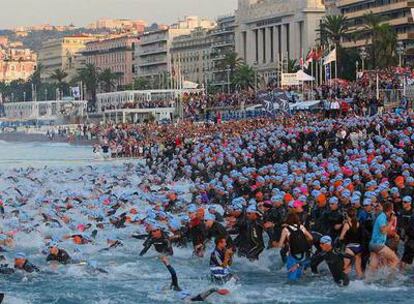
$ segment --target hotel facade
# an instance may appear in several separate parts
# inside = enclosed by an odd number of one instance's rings
[[[301,57],[306,55],[317,43],[317,34],[316,29],[319,28],[321,19],[325,16],[325,5],[323,0],[239,0],[236,12],[236,51],[240,57],[244,59],[247,64],[251,66],[266,79],[270,77],[274,77],[277,70],[283,69],[283,62],[287,62],[288,59],[295,59],[299,61]]]

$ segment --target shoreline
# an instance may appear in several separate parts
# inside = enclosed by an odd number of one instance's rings
[[[45,135],[39,134],[30,134],[22,132],[11,132],[9,133],[0,133],[0,140],[3,141],[13,143],[53,143],[66,143],[71,145],[90,146],[92,147],[93,145],[98,143],[98,140],[75,139],[74,141],[70,141],[64,137],[56,137],[52,140]]]

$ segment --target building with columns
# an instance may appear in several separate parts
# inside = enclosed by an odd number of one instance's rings
[[[325,5],[323,0],[239,0],[236,12],[236,51],[240,57],[244,59],[247,64],[253,66],[257,72],[266,79],[276,76],[276,72],[280,67],[287,66],[282,64],[289,59],[299,59],[307,54],[311,48],[315,46],[317,39],[317,34],[316,29],[319,28],[320,21],[325,15]]]

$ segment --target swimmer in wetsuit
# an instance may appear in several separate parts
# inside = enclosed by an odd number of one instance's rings
[[[59,246],[55,243],[52,243],[49,247],[49,255],[47,256],[46,261],[55,261],[61,264],[67,264],[71,262],[71,258],[68,253],[64,250],[58,247]]]
[[[320,246],[322,251],[312,256],[311,261],[311,268],[313,273],[318,273],[317,267],[322,261],[326,261],[326,262],[336,284],[340,286],[349,286],[349,279],[348,275],[344,271],[344,259],[352,259],[352,257],[335,252],[332,245],[332,240],[330,236],[323,236],[320,240]]]
[[[12,268],[10,268],[5,257],[6,256],[0,255],[0,274],[9,275],[14,273],[16,271]],[[1,300],[0,302],[1,304]]]
[[[178,284],[178,279],[174,268],[169,264],[168,256],[173,256],[173,251],[170,240],[166,234],[162,231],[160,227],[156,226],[151,226],[151,232],[147,239],[144,243],[144,247],[139,255],[141,256],[145,255],[152,245],[156,251],[161,254],[160,258],[163,263],[171,274],[172,283],[170,287],[176,291],[182,291]]]
[[[226,289],[211,288],[206,291],[199,294],[195,296],[191,296],[188,292],[184,291],[179,292],[177,296],[182,300],[185,302],[203,302],[211,295],[215,293],[219,294],[220,295],[226,295],[230,292]]]
[[[14,268],[17,269],[22,270],[28,273],[39,272],[40,270],[38,267],[28,261],[25,254],[23,253],[18,253],[15,255],[15,259]]]

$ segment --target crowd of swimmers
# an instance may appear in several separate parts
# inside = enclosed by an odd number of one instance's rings
[[[352,279],[361,280],[375,275],[378,269],[387,268],[393,273],[407,270],[414,260],[414,220],[412,200],[414,193],[414,130],[411,114],[387,113],[370,117],[346,117],[338,119],[323,119],[320,114],[299,113],[295,115],[232,122],[220,125],[188,125],[185,135],[173,127],[146,130],[153,144],[145,156],[145,163],[126,164],[122,175],[116,176],[107,171],[97,175],[95,167],[83,168],[74,179],[83,189],[64,190],[66,182],[69,188],[73,181],[64,180],[71,170],[44,169],[47,173],[31,168],[0,173],[0,183],[10,187],[0,192],[0,227],[1,275],[11,275],[16,272],[37,273],[44,268],[31,262],[25,252],[17,251],[19,235],[29,233],[40,234],[45,244],[45,262],[66,264],[85,262],[74,258],[67,248],[106,243],[97,253],[124,248],[126,236],[120,237],[115,232],[136,230],[126,237],[143,241],[139,257],[154,249],[171,276],[171,287],[186,301],[202,301],[211,294],[228,294],[228,290],[215,288],[194,296],[180,288],[179,275],[171,262],[175,247],[190,247],[196,258],[210,255],[210,278],[218,286],[233,281],[243,285],[243,278],[239,278],[231,267],[243,257],[251,261],[259,260],[265,250],[279,250],[288,281],[299,281],[306,272],[318,273],[320,264],[325,261],[336,285],[347,286]],[[61,188],[47,189],[42,188],[52,176],[62,182]],[[190,189],[181,192],[172,187],[177,181],[190,183]],[[106,270],[88,262],[91,271],[104,274]],[[63,234],[44,233],[43,227]],[[7,261],[14,255],[14,264]],[[208,252],[210,243],[215,248]]]

